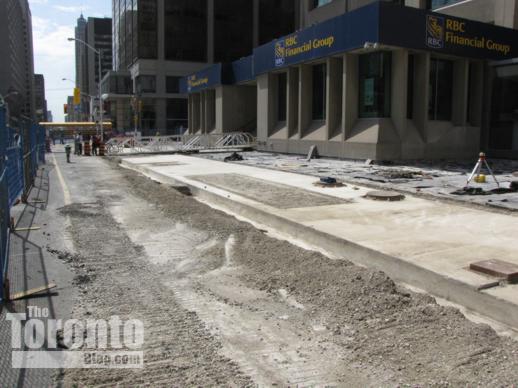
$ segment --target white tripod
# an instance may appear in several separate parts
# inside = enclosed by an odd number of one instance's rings
[[[470,183],[473,179],[475,176],[479,176],[482,168],[483,163],[484,164],[496,183],[499,188],[501,186],[500,185],[493,172],[487,162],[485,153],[481,152],[479,155],[479,158],[477,163],[467,182],[466,187],[468,187]]]

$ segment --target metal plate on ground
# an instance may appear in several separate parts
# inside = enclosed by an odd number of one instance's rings
[[[242,196],[273,207],[283,209],[306,207],[338,205],[352,202],[347,200],[335,197],[317,193],[307,190],[291,186],[268,181],[238,174],[215,174],[211,175],[190,176],[189,178]]]
[[[405,197],[404,195],[397,192],[391,191],[369,191],[365,196],[365,198],[374,200],[385,201],[401,201],[406,198]]]
[[[518,265],[500,260],[496,259],[490,259],[470,264],[470,269],[477,272],[481,272],[488,275],[506,280],[512,283],[518,283]]]

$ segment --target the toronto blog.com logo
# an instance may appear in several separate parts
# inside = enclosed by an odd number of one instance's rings
[[[6,318],[11,325],[12,368],[18,369],[23,368],[57,369],[78,368],[144,368],[144,353],[142,349],[144,342],[144,324],[139,320],[133,319],[124,321],[119,316],[112,316],[108,319],[94,319],[80,320],[76,319],[62,320],[49,318],[49,309],[29,306],[26,313],[7,313]]]

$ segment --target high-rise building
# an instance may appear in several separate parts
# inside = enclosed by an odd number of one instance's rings
[[[92,103],[98,100],[99,69],[98,60],[98,55],[79,41],[76,41],[76,87],[80,88],[81,96],[81,105],[78,109],[79,113],[79,118],[84,121],[95,120],[92,116]],[[86,20],[82,14],[77,21],[77,25],[75,29],[75,37],[101,52],[101,79],[112,69],[112,26],[110,18],[94,18],[90,17]]]
[[[32,23],[31,14],[27,0],[1,0],[0,5],[0,46],[0,94],[7,99],[12,119],[22,116],[35,119],[33,46],[32,35]]]
[[[87,94],[88,88],[88,82],[87,59],[87,52],[88,48],[83,44],[76,41],[75,46],[76,78],[76,87],[81,88],[79,89]],[[77,25],[75,28],[75,38],[86,42],[87,38],[86,30],[87,26],[87,22],[82,13],[77,20]]]
[[[295,30],[298,26],[297,0],[157,0],[113,0],[113,63],[115,72],[129,72],[133,86],[134,99],[140,102],[132,104],[141,108],[132,120],[117,120],[116,127],[137,121],[144,134],[167,133],[178,133],[180,128],[187,128],[187,104],[186,95],[179,92],[179,81],[181,77],[198,70],[210,63],[233,61],[249,54],[254,47]],[[130,99],[123,101],[107,88],[108,100],[113,104],[130,104]],[[127,109],[116,109],[112,111],[124,111]]]
[[[35,104],[35,108],[36,120],[39,122],[47,122],[47,103],[45,93],[45,82],[43,74],[34,74],[34,86]]]
[[[476,158],[481,149],[493,156],[518,158],[518,0],[301,0],[297,2],[300,29],[255,48],[248,57],[225,66],[210,66],[181,79],[181,91],[189,93],[189,131],[193,133],[220,133],[243,129],[254,119],[259,149],[268,151],[304,154],[315,144],[324,156],[380,160],[438,158]],[[189,42],[196,47],[204,47],[206,41],[202,36],[199,42]]]

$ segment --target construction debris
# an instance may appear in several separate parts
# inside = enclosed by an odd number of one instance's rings
[[[244,160],[242,156],[236,152],[234,152],[229,156],[224,158],[224,162],[238,161],[242,161]]]

